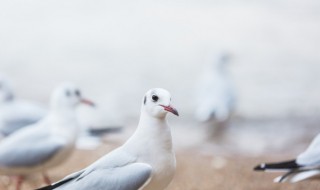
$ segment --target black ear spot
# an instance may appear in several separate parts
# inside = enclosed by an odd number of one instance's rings
[[[146,96],[144,96],[144,104],[146,104]]]
[[[76,90],[75,91],[76,96],[80,97],[81,95],[81,93],[78,89]]]
[[[152,95],[152,99],[154,102],[158,101],[159,97],[156,95]]]

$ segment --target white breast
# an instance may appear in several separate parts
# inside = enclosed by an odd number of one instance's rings
[[[148,163],[152,168],[152,176],[150,182],[142,190],[162,190],[166,188],[172,180],[175,173],[176,165],[176,160],[174,152],[172,149],[171,133],[168,127],[168,130],[162,129],[161,133],[153,133],[146,134],[142,135],[138,135],[138,140],[134,140],[133,139],[134,143],[129,143],[132,148],[130,152],[134,149],[132,153],[136,155],[138,159],[137,162]],[[153,134],[157,134],[157,137],[153,136]],[[137,136],[133,138],[136,139]]]
[[[152,167],[153,171],[151,180],[147,186],[142,189],[144,190],[162,190],[166,188],[169,185],[173,178],[175,173],[176,165],[176,161],[175,156],[173,153],[169,153],[162,156],[158,156],[158,158],[151,163],[150,164]]]

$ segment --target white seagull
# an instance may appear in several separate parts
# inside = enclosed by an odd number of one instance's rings
[[[228,120],[234,108],[235,104],[235,94],[233,86],[228,74],[226,66],[230,59],[230,55],[226,53],[222,53],[215,57],[216,60],[212,63],[210,63],[210,67],[202,74],[199,84],[196,95],[197,99],[197,106],[195,114],[196,119],[201,122],[206,122],[212,120],[218,122],[224,122]]]
[[[49,190],[53,189],[62,190],[86,190],[90,189],[99,190],[163,190],[168,186],[174,176],[176,165],[175,155],[172,146],[171,130],[167,123],[166,118],[167,113],[170,112],[178,116],[178,112],[171,106],[171,97],[169,92],[160,88],[156,88],[148,91],[143,98],[140,119],[137,129],[133,135],[128,139],[126,143],[101,158],[86,168],[70,175],[50,186],[40,188],[40,190]]]
[[[0,144],[0,174],[17,177],[16,189],[19,190],[25,175],[41,172],[46,183],[50,184],[50,180],[44,172],[48,169],[54,167],[60,164],[70,155],[73,149],[77,135],[77,131],[78,125],[75,113],[75,108],[80,102],[92,105],[92,102],[82,98],[79,89],[73,84],[65,83],[57,88],[53,93],[50,104],[51,108],[49,114],[44,118],[38,122],[28,127],[26,127],[16,132],[3,140]]]
[[[320,175],[320,133],[314,139],[307,149],[307,150],[302,153],[295,159],[287,161],[274,163],[264,163],[259,165],[254,168],[255,171],[264,171],[269,172],[267,171],[280,172],[286,172],[285,174],[274,179],[274,182],[289,182],[293,183],[297,182],[313,177]]]
[[[34,123],[38,121],[44,117],[47,113],[47,111],[39,105],[32,102],[27,101],[18,99],[15,98],[12,88],[10,84],[6,78],[0,75],[0,136],[5,137],[24,127]]]

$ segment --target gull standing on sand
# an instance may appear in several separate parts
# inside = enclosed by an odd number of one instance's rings
[[[205,122],[210,120],[214,120],[219,122],[223,122],[227,120],[230,116],[234,108],[235,104],[235,94],[233,86],[228,74],[226,67],[230,59],[230,55],[227,53],[222,53],[215,57],[214,63],[210,63],[211,67],[204,72],[198,86],[197,93],[197,108],[195,114],[196,119],[201,122]]]
[[[301,181],[316,176],[320,176],[320,133],[314,139],[307,149],[307,150],[302,153],[295,159],[287,161],[274,163],[264,163],[259,165],[254,168],[255,171],[264,171],[269,172],[267,171],[278,172],[288,172],[274,179],[274,182],[289,182],[293,183]]]
[[[40,120],[46,115],[47,111],[43,108],[37,104],[30,102],[18,99],[15,98],[12,88],[10,84],[6,78],[0,75],[0,136],[5,137],[24,127],[34,123]]]
[[[17,178],[16,189],[19,190],[25,176],[31,174],[41,172],[46,183],[50,185],[50,181],[45,171],[60,164],[69,157],[74,147],[77,135],[78,125],[75,113],[75,108],[81,103],[93,105],[93,103],[83,98],[78,88],[74,85],[70,83],[65,83],[57,88],[53,93],[50,104],[50,111],[48,115],[32,126],[26,127],[16,132],[3,140],[0,144],[0,174],[3,175],[14,176]]]
[[[171,130],[167,123],[166,118],[167,113],[170,112],[178,116],[178,112],[171,106],[171,96],[169,92],[163,89],[156,88],[148,91],[143,98],[140,119],[137,129],[125,144],[104,156],[83,170],[76,172],[55,183],[50,186],[40,188],[40,190],[50,190],[54,189],[59,190],[86,190],[90,189],[99,190],[163,190],[168,186],[174,176],[176,165],[175,155],[172,146]]]

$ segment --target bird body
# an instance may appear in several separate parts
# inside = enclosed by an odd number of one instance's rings
[[[82,98],[78,89],[72,83],[66,83],[56,88],[51,98],[51,102],[50,111],[47,116],[35,124],[24,128],[14,133],[1,141],[0,146],[0,174],[14,176],[18,176],[17,189],[19,189],[22,182],[23,176],[32,174],[38,172],[42,173],[46,183],[49,183],[49,178],[45,175],[45,171],[60,164],[67,159],[73,150],[77,135],[78,129],[78,123],[76,118],[75,109],[79,103],[83,102],[89,104],[89,101]]]
[[[29,101],[18,99],[14,96],[14,93],[9,82],[5,78],[0,76],[0,136],[5,137],[24,127],[35,123],[41,119],[47,114],[47,110],[38,104]]]
[[[146,163],[152,167],[152,178],[150,182],[143,190],[155,190],[159,189],[160,190],[165,188],[171,180],[173,178],[176,166],[176,162],[175,155],[172,148],[171,130],[167,124],[166,120],[154,120],[145,116],[142,114],[139,126],[134,135],[123,145],[123,149],[128,152],[132,154],[137,158],[137,162]]]
[[[50,186],[41,188],[38,190],[50,190],[55,189],[59,190],[84,189],[107,190],[163,190],[169,185],[175,173],[176,161],[172,145],[172,139],[170,129],[166,120],[166,114],[170,112],[178,116],[178,112],[170,105],[170,95],[165,89],[150,89],[144,98],[139,123],[136,131],[123,145],[104,156],[86,168],[70,175]]]
[[[254,168],[255,171],[263,171],[284,172],[288,172],[274,179],[274,182],[292,182],[292,183],[301,181],[315,176],[320,175],[320,133],[314,139],[309,146],[306,151],[297,156],[297,158],[292,160],[282,162],[270,163],[264,163],[259,165]]]
[[[69,156],[74,146],[77,134],[77,124],[71,115],[60,117],[53,113],[51,113],[39,123],[20,130],[13,134],[12,137],[4,139],[0,144],[0,173],[8,175],[26,175],[32,173],[37,172],[51,168],[59,164]],[[11,149],[15,146],[15,150]]]
[[[233,86],[226,69],[226,65],[228,60],[228,55],[223,54],[218,56],[218,58],[211,67],[205,70],[201,77],[197,90],[197,108],[195,114],[196,119],[202,122],[213,120],[219,122],[223,122],[227,120],[230,116],[234,108],[235,104],[235,95]]]

